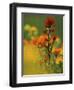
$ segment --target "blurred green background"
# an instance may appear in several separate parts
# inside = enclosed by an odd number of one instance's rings
[[[44,24],[44,20],[49,16],[54,16],[56,21],[56,27],[55,25],[56,32],[55,30],[56,35],[60,37],[61,41],[63,41],[63,15],[57,15],[45,14],[41,14],[27,13],[22,13],[22,28],[24,32],[24,28],[25,24],[29,24],[37,27],[38,29],[38,35],[40,35],[43,31],[45,28]],[[27,37],[26,31],[24,37]]]

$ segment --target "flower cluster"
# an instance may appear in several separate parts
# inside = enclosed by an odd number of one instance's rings
[[[48,27],[54,24],[55,24],[55,18],[50,16],[46,18],[44,22],[45,26]]]

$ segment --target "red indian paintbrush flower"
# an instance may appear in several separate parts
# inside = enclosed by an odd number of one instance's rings
[[[46,27],[50,26],[54,24],[55,24],[55,18],[51,16],[50,16],[46,18],[44,23]]]

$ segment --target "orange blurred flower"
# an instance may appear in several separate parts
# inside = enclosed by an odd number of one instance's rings
[[[59,54],[61,52],[61,48],[56,48],[54,53],[57,54]]]
[[[60,52],[62,51],[62,48],[57,48],[53,47],[52,52],[53,53],[57,55],[61,53]]]
[[[38,38],[37,43],[38,46],[39,44],[44,45],[47,40],[48,40],[48,36],[46,35],[42,35]]]

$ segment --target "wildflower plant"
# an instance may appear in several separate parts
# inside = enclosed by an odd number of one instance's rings
[[[27,36],[28,35],[30,36],[30,40],[26,39],[28,38],[24,39],[25,41],[24,45],[26,46],[27,45],[28,47],[28,44],[31,49],[28,51],[28,54],[29,54],[31,53],[30,50],[34,52],[32,53],[35,54],[37,55],[35,56],[33,55],[27,55],[30,57],[29,59],[33,58],[32,59],[33,61],[32,61],[33,63],[31,64],[35,64],[35,68],[36,66],[41,68],[41,71],[43,71],[38,73],[51,73],[49,74],[54,73],[63,73],[63,45],[61,40],[59,36],[57,36],[55,32],[57,31],[55,25],[56,27],[57,22],[56,24],[56,20],[55,17],[51,16],[47,16],[49,17],[46,17],[43,23],[44,25],[44,29],[42,34],[38,35],[38,30],[37,26],[33,25],[26,24],[24,27],[24,33],[27,32]],[[34,57],[38,58],[34,61],[34,58]],[[36,47],[36,50],[34,50],[35,49]],[[37,50],[37,54],[36,52]],[[33,47],[33,50],[32,49]]]

